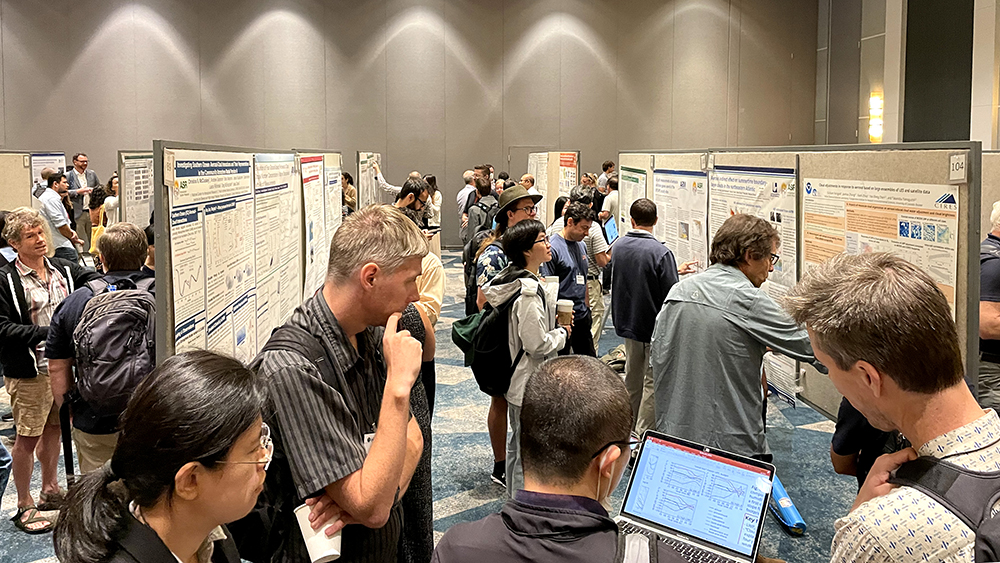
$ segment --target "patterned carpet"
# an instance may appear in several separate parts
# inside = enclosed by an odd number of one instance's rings
[[[489,480],[493,461],[486,426],[489,399],[478,390],[470,370],[464,367],[461,352],[451,343],[450,323],[464,316],[462,269],[459,252],[445,252],[443,258],[447,277],[444,309],[437,327],[437,390],[433,431],[433,470],[435,533],[436,539],[455,523],[476,520],[498,510],[502,503],[503,489]],[[768,436],[780,477],[808,526],[808,531],[802,538],[787,535],[774,519],[769,517],[765,527],[761,554],[793,562],[811,563],[828,560],[834,520],[847,513],[856,492],[856,480],[834,474],[829,459],[829,445],[834,424],[804,404],[794,409],[786,405],[777,406],[772,400],[768,414]],[[0,511],[7,517],[0,521],[0,563],[26,563],[38,561],[54,561],[51,535],[31,536],[18,532],[9,520],[14,512],[16,497],[12,481],[3,497]],[[622,343],[608,320],[598,351],[602,354]],[[614,507],[619,507],[628,477],[627,472],[613,499]],[[0,414],[9,412],[9,398],[0,388]],[[13,433],[10,423],[0,423],[0,435],[8,437]],[[39,471],[36,466],[34,488],[37,493]]]

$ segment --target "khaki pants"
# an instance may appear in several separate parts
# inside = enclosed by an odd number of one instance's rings
[[[83,242],[83,252],[88,254],[91,244],[91,235],[92,225],[89,212],[85,209],[76,222],[76,232]]]
[[[626,357],[625,376],[625,382],[629,395],[635,426],[635,431],[641,436],[646,429],[655,429],[655,401],[652,374],[650,363],[650,344],[628,339],[624,339]]]
[[[28,437],[38,437],[42,435],[45,426],[59,426],[59,411],[54,404],[49,375],[41,371],[36,377],[23,379],[4,377],[5,387],[11,398],[12,414],[18,435]]]
[[[80,474],[89,473],[99,468],[112,457],[118,440],[118,433],[102,435],[85,433],[73,427],[72,436],[80,468]]]
[[[605,306],[603,297],[601,280],[588,280],[587,284],[589,295],[589,304],[592,314],[592,321],[591,332],[595,350],[597,350],[604,326],[605,318]]]

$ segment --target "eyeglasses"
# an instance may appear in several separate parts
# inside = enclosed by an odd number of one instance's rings
[[[600,455],[604,450],[613,445],[626,446],[629,448],[630,452],[637,450],[642,441],[633,435],[630,439],[626,440],[611,441],[603,446],[594,453],[590,458],[593,459]]]
[[[781,257],[777,254],[771,253],[770,256],[771,263],[772,265],[776,265],[780,258]]]
[[[533,206],[528,206],[519,208],[515,208],[514,212],[519,211],[523,211],[527,214],[532,215],[530,214],[535,214],[537,210],[537,206],[531,205]]]
[[[264,470],[267,470],[271,461],[272,461],[274,448],[273,441],[271,437],[269,427],[266,423],[262,423],[260,442],[260,447],[263,452],[263,459],[256,461],[221,461],[218,463],[241,464],[264,464]]]
[[[535,241],[534,244],[544,243],[548,246],[550,244],[549,239],[548,237],[543,235],[543,237]]]

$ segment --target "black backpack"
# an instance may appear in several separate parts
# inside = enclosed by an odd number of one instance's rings
[[[465,315],[471,315],[479,311],[477,304],[478,290],[478,286],[476,276],[476,254],[481,244],[489,235],[489,231],[478,231],[465,246],[463,250],[464,276],[464,280],[466,289],[465,304]],[[502,251],[501,242],[498,240],[491,244]]]
[[[975,559],[977,563],[998,561],[1000,557],[1000,519],[991,515],[993,505],[1000,499],[1000,472],[981,472],[971,471],[939,459],[923,456],[901,466],[890,479],[891,483],[917,489],[943,505],[975,533]]]
[[[73,333],[77,371],[77,393],[100,416],[120,415],[138,384],[155,368],[155,299],[150,290],[155,282],[154,278],[145,278],[135,282],[126,278],[111,284],[102,278],[85,284],[94,294],[88,302]]]
[[[524,353],[523,346],[513,359],[510,355],[509,342],[509,317],[512,306],[521,293],[519,288],[511,297],[497,307],[487,303],[481,311],[452,324],[452,339],[465,354],[465,365],[470,366],[481,390],[491,396],[503,396],[509,389],[511,378]],[[539,288],[539,295],[542,299],[544,308],[545,297],[543,289]],[[528,272],[524,271],[513,280],[528,276]]]
[[[272,461],[265,478],[265,487],[259,496],[253,509],[243,518],[227,525],[242,558],[255,563],[269,563],[277,552],[282,551],[288,539],[288,529],[297,525],[293,511],[296,507],[295,500],[295,488],[280,437],[281,429],[271,413],[265,420],[269,425],[274,446]],[[260,367],[265,352],[279,350],[297,353],[316,366],[324,381],[332,385],[336,380],[336,372],[324,349],[314,336],[299,327],[284,325],[273,330],[269,339],[249,367],[256,372]],[[354,407],[349,397],[345,396],[350,408]]]

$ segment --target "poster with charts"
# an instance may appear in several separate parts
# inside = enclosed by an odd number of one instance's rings
[[[209,151],[167,150],[164,154],[164,177],[173,180],[169,187],[171,259],[173,290],[175,353],[198,349],[214,350],[248,362],[256,353],[254,251],[254,199],[252,179],[253,154]]]
[[[356,177],[358,197],[358,210],[368,205],[382,202],[382,193],[375,175],[374,164],[377,163],[381,166],[381,159],[379,154],[367,152],[358,152],[358,177]]]
[[[256,268],[256,313],[257,341],[262,344],[266,342],[272,330],[285,322],[302,300],[303,283],[301,277],[302,252],[300,179],[295,164],[295,154],[256,154],[254,164],[255,209],[254,226]]]
[[[535,178],[535,182],[534,186],[537,191],[544,196],[548,193],[547,189],[548,183],[548,153],[543,152],[528,154],[528,165],[527,172]],[[538,205],[536,219],[546,225],[549,224],[547,213],[547,206],[551,203],[543,200]]]
[[[954,186],[946,185],[896,183],[848,180],[804,179],[805,191],[803,198],[803,242],[804,266],[806,270],[840,253],[858,254],[874,252],[891,252],[918,266],[932,277],[950,304],[954,316],[958,262],[958,197]]]
[[[323,258],[324,265],[328,262],[329,244],[333,236],[339,228],[343,221],[343,210],[342,162],[340,153],[329,153],[324,156],[324,163],[326,178],[326,228],[327,232],[325,252]]]
[[[121,219],[134,224],[143,229],[148,225],[153,209],[153,153],[122,153],[122,176],[119,180],[119,194],[121,198]]]
[[[654,236],[665,244],[673,253],[678,264],[694,260],[699,262],[695,269],[700,271],[708,267],[708,174],[701,171],[683,171],[658,169],[654,171],[654,187],[653,200],[657,207],[657,222],[654,228]]]
[[[323,154],[302,154],[299,158],[303,198],[303,213],[305,221],[305,248],[303,256],[305,264],[303,295],[310,296],[322,285],[325,277],[329,244],[326,213],[327,201],[325,191],[326,178]]]
[[[41,171],[46,168],[51,168],[58,171],[60,170],[65,171],[66,167],[66,157],[64,153],[31,153],[30,157],[30,161],[32,176],[32,182],[45,185],[41,179]]]
[[[714,234],[725,220],[738,213],[754,215],[770,222],[779,231],[781,242],[778,252],[779,258],[767,280],[760,288],[778,302],[787,291],[797,283],[797,258],[795,170],[790,168],[770,168],[717,166],[709,174],[709,246]],[[794,406],[798,387],[797,366],[796,361],[767,353],[764,364],[769,385],[776,390],[779,398]]]
[[[578,184],[577,172],[578,164],[577,153],[573,152],[559,153],[559,195],[569,197],[571,189]]]
[[[647,174],[645,170],[622,166],[619,178],[619,217],[618,224],[620,233],[624,234],[628,229],[626,226],[630,225],[629,211],[632,204],[638,199],[646,197]]]

